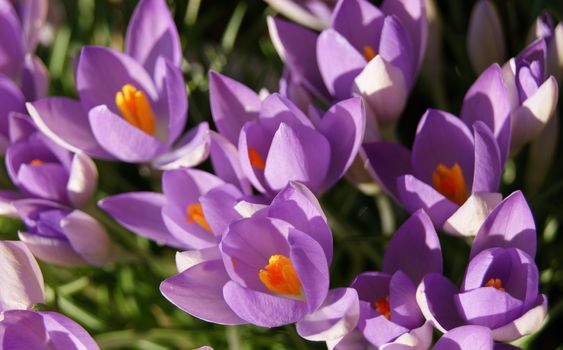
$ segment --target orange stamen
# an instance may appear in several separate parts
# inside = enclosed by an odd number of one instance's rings
[[[155,116],[151,108],[149,100],[143,92],[136,89],[132,84],[125,84],[122,88],[122,90],[117,92],[115,98],[115,102],[123,117],[131,124],[148,134],[153,135],[155,134]]]
[[[36,158],[36,159],[31,160],[30,164],[33,166],[38,166],[43,164],[45,163],[41,160]]]
[[[450,168],[441,163],[437,165],[436,169],[432,175],[432,181],[435,189],[447,198],[458,205],[462,205],[468,197],[467,195],[465,181],[461,168],[457,162]]]
[[[293,266],[291,261],[288,257],[281,255],[272,255],[269,260],[269,262],[264,269],[259,271],[259,278],[261,281],[270,291],[284,295],[295,296],[300,296],[302,293],[302,286],[299,278]]]
[[[373,303],[374,309],[390,321],[391,315],[391,313],[389,301],[389,296],[388,296],[377,299],[377,300]]]
[[[372,60],[372,59],[376,57],[376,54],[374,50],[371,46],[370,46],[367,45],[363,47],[363,53],[364,57],[368,62]]]
[[[186,211],[188,215],[185,220],[188,222],[194,222],[204,229],[210,233],[213,233],[208,223],[205,218],[203,212],[201,203],[194,203],[187,206]]]
[[[248,154],[250,162],[250,164],[254,167],[258,169],[263,170],[265,169],[265,161],[255,148],[250,147],[248,150]]]
[[[490,278],[484,286],[485,287],[492,287],[496,289],[504,292],[505,290],[506,289],[502,287],[502,280],[498,278]]]

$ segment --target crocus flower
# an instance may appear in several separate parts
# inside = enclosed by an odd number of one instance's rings
[[[136,163],[152,162],[153,166],[165,169],[196,165],[206,158],[208,150],[208,123],[200,124],[184,136],[179,138],[186,123],[188,107],[185,84],[181,70],[182,54],[177,30],[164,0],[144,0],[139,2],[128,27],[125,40],[125,53],[102,47],[88,46],[82,48],[76,68],[76,84],[80,101],[59,97],[51,97],[28,104],[28,111],[42,132],[64,147],[74,152],[81,150],[92,157]]]
[[[530,33],[531,41],[538,39],[545,39],[547,47],[547,68],[548,74],[553,75],[560,83],[563,78],[563,23],[559,22],[555,26],[550,15],[546,11],[537,18],[532,27]]]
[[[469,26],[467,34],[467,49],[471,65],[476,72],[480,73],[492,64],[504,62],[506,58],[506,50],[503,31],[499,16],[493,4],[488,0],[478,0],[473,7],[469,21]]]
[[[113,246],[103,226],[97,222],[94,218],[82,211],[66,207],[50,201],[38,199],[24,199],[12,203],[25,224],[28,230],[19,232],[19,237],[37,258],[51,263],[68,266],[73,266],[87,264],[100,266],[106,263],[113,257]]]
[[[393,126],[404,107],[408,94],[413,85],[425,52],[427,25],[423,1],[386,0],[380,10],[365,0],[340,0],[333,11],[331,27],[326,29],[319,35],[298,26],[279,19],[269,18],[268,23],[271,38],[280,56],[296,80],[300,82],[319,98],[326,100],[342,100],[350,97],[355,93],[361,95],[366,101],[368,115],[384,126]]]
[[[35,304],[44,302],[44,292],[43,277],[36,261],[32,254],[23,242],[13,241],[0,241],[0,278],[2,287],[0,290],[0,312],[16,309],[29,309]]]
[[[315,29],[321,30],[328,26],[329,26],[332,12],[335,4],[335,0],[265,0],[271,7],[285,16],[302,25]]]
[[[538,39],[514,58],[510,59],[503,67],[503,75],[509,94],[511,105],[512,132],[511,139],[511,152],[517,152],[524,145],[537,137],[553,115],[558,101],[558,87],[557,80],[552,76],[547,77],[546,58],[546,43],[544,39]]]
[[[427,349],[432,341],[432,326],[425,319],[417,304],[416,297],[416,288],[420,281],[429,273],[442,274],[442,257],[440,245],[437,234],[429,218],[424,211],[419,210],[401,226],[391,239],[385,253],[383,261],[383,272],[363,272],[352,283],[351,287],[356,290],[360,301],[360,314],[357,329],[338,340],[333,340],[328,344],[331,349],[354,349],[367,348],[371,345],[379,349],[392,348],[396,346],[415,349]],[[298,323],[298,331],[304,332],[299,327],[303,323]],[[322,314],[316,316],[322,319]]]
[[[325,217],[314,195],[303,185],[291,182],[274,198],[271,204],[257,211],[250,217],[231,222],[218,247],[178,254],[177,264],[180,272],[162,283],[160,289],[163,295],[181,309],[198,318],[220,324],[236,324],[249,323],[265,327],[275,327],[299,321],[307,314],[319,308],[327,296],[329,279],[328,269],[332,256],[332,236]]]
[[[46,96],[48,88],[48,72],[41,60],[33,54],[37,44],[38,33],[44,23],[47,12],[47,4],[45,0],[31,0],[23,2],[0,1],[0,33],[2,33],[2,40],[0,40],[0,76],[4,76],[16,82],[27,100],[32,100]],[[0,118],[5,118],[6,116],[0,114]]]
[[[452,349],[463,350],[471,350],[475,349],[484,350],[509,350],[520,349],[508,344],[494,343],[493,337],[489,328],[481,326],[468,325],[455,328],[449,331],[440,338],[432,349],[435,350],[448,350]]]
[[[417,300],[425,317],[433,323],[435,327],[444,332],[463,325],[475,325],[487,327],[491,330],[493,339],[500,341],[511,341],[532,333],[540,327],[546,317],[547,309],[547,297],[538,292],[539,276],[538,269],[533,259],[536,249],[536,233],[532,215],[523,195],[516,191],[494,209],[483,224],[476,237],[471,252],[471,258],[459,289],[445,277],[439,274],[428,274],[417,289]]]
[[[6,152],[6,167],[11,180],[19,190],[12,196],[19,199],[26,198],[40,198],[49,200],[73,207],[82,207],[88,202],[96,188],[98,174],[94,162],[84,153],[73,154],[53,142],[37,130],[28,116],[19,114],[11,114],[10,119],[10,139],[11,143]],[[8,191],[1,191],[4,195],[0,196],[9,205],[11,201],[11,197],[5,195]],[[4,212],[2,214],[14,214]]]
[[[423,116],[417,128],[412,151],[398,144],[380,142],[364,145],[365,150],[377,180],[387,192],[412,213],[421,208],[426,211],[436,226],[456,235],[474,235],[488,214],[502,199],[501,195],[496,193],[502,172],[501,154],[497,143],[490,129],[482,122],[477,122],[473,127],[473,132],[458,118],[446,112],[429,109]]]

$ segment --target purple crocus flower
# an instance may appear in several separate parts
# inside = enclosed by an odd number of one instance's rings
[[[23,242],[15,241],[0,241],[0,278],[2,287],[0,290],[0,313],[7,310],[20,309],[29,309],[35,304],[44,302],[44,292],[43,277],[37,262],[28,248]]]
[[[418,125],[412,151],[398,144],[380,142],[365,145],[364,148],[377,180],[387,192],[412,213],[421,208],[427,212],[435,226],[442,228],[449,233],[457,235],[474,235],[488,214],[502,199],[501,195],[496,193],[502,172],[501,154],[497,143],[490,129],[482,122],[477,122],[473,127],[473,132],[458,118],[446,112],[430,109],[423,116]]]
[[[2,319],[0,322],[0,344],[2,348],[7,350],[16,349],[53,350],[99,350],[99,347],[85,329],[75,322],[68,318],[55,312],[40,312],[24,310],[13,310],[2,313]]]
[[[307,314],[319,308],[327,296],[329,280],[328,269],[332,256],[332,236],[325,217],[316,198],[304,185],[292,182],[279,192],[270,205],[255,212],[253,216],[232,222],[223,236],[219,247],[183,253],[178,256],[177,264],[180,272],[162,283],[160,289],[164,296],[177,306],[191,315],[207,321],[222,324],[238,324],[249,323],[265,327],[275,327],[299,321]]]
[[[336,2],[335,0],[265,0],[271,7],[285,16],[302,25],[315,29],[321,30],[330,25],[330,20],[333,9]]]
[[[82,153],[74,154],[62,148],[37,130],[28,116],[19,114],[11,114],[10,119],[10,139],[11,143],[6,152],[6,167],[10,178],[20,191],[1,191],[0,199],[8,209],[13,198],[40,198],[57,202],[71,207],[81,207],[87,204],[96,188],[98,174],[94,162],[86,155]],[[3,214],[15,215],[14,211],[9,212],[3,211]]]
[[[472,350],[476,349],[483,350],[509,350],[520,349],[514,346],[506,344],[498,343],[495,344],[490,329],[482,326],[469,325],[455,328],[449,331],[440,338],[432,349],[435,350],[448,350],[452,349],[463,350]]]
[[[416,288],[420,281],[429,273],[442,274],[442,254],[437,234],[430,219],[424,211],[419,210],[406,221],[393,236],[388,245],[383,260],[383,272],[366,272],[359,274],[350,286],[356,290],[360,301],[359,310],[359,321],[356,329],[340,339],[332,339],[329,343],[329,348],[340,349],[355,349],[366,348],[370,345],[380,349],[390,348],[403,344],[404,348],[427,349],[432,341],[432,326],[425,319],[416,302]],[[308,323],[298,322],[298,332],[306,334],[311,332]],[[313,318],[323,318],[322,314],[314,314]]]
[[[350,97],[355,93],[361,95],[366,102],[367,114],[378,123],[386,127],[393,125],[404,108],[408,94],[414,83],[416,74],[423,60],[426,43],[427,24],[425,14],[424,1],[385,0],[380,9],[364,0],[340,0],[333,11],[331,27],[325,30],[319,35],[306,29],[279,19],[269,18],[268,22],[271,38],[280,56],[295,79],[318,97],[325,100],[342,100]]]
[[[546,61],[547,53],[546,43],[544,39],[538,39],[514,58],[510,59],[503,67],[503,76],[510,96],[512,125],[511,146],[512,152],[517,152],[526,144],[537,137],[554,114],[558,99],[558,87],[557,80],[552,76],[547,77],[547,65]]]
[[[203,122],[180,139],[180,135],[186,123],[188,105],[185,84],[181,70],[182,54],[177,30],[164,0],[142,0],[138,4],[128,27],[125,40],[125,54],[105,47],[87,46],[81,50],[76,69],[76,84],[80,101],[59,97],[51,97],[28,104],[28,110],[41,131],[66,148],[74,152],[81,150],[92,157],[136,163],[152,162],[153,166],[164,169],[196,165],[206,158],[208,150],[208,124]]]
[[[73,266],[87,264],[100,266],[108,262],[113,257],[113,246],[103,226],[92,217],[84,212],[42,199],[25,199],[12,202],[28,230],[19,232],[19,237],[37,258],[51,263],[68,266]]]
[[[553,75],[560,83],[563,78],[563,23],[559,22],[555,26],[549,13],[543,12],[536,20],[530,31],[530,37],[534,39],[544,38],[547,45],[547,68],[548,74]]]
[[[445,277],[439,274],[429,274],[424,278],[417,291],[417,301],[425,317],[433,323],[435,327],[444,332],[463,325],[477,325],[489,328],[492,332],[493,339],[500,341],[511,341],[532,333],[540,327],[546,317],[547,309],[547,297],[538,292],[539,274],[534,259],[536,248],[536,232],[532,214],[521,192],[515,192],[494,209],[483,224],[476,237],[471,252],[471,258],[459,289]]]

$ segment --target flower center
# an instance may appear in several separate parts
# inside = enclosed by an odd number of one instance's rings
[[[125,84],[120,91],[117,92],[115,96],[115,102],[123,117],[131,124],[148,134],[153,135],[155,134],[155,116],[152,110],[148,99],[142,91],[138,90],[131,84]]]
[[[499,278],[490,278],[484,286],[485,287],[492,287],[496,289],[504,292],[505,290],[506,289],[502,287],[502,280]]]
[[[297,296],[302,295],[302,286],[299,278],[289,258],[283,255],[272,255],[269,260],[268,266],[267,264],[264,269],[259,271],[259,277],[261,281],[270,291],[284,295]]]
[[[36,158],[34,159],[32,159],[30,163],[33,166],[39,166],[45,163],[41,160]]]
[[[453,202],[457,203],[458,205],[462,205],[467,198],[466,187],[464,177],[461,168],[457,162],[450,168],[441,163],[437,165],[436,169],[432,175],[432,180],[434,188],[440,193]]]
[[[377,299],[377,300],[373,303],[374,309],[390,321],[391,315],[391,313],[389,301],[389,296],[388,296]]]
[[[255,148],[250,147],[248,150],[248,154],[250,162],[250,164],[254,167],[258,169],[263,170],[265,169],[265,161]]]
[[[194,222],[211,234],[212,231],[203,213],[202,206],[200,203],[194,203],[187,206],[186,210],[187,216],[185,221],[190,223]]]
[[[372,59],[376,57],[376,54],[374,50],[371,46],[368,45],[364,45],[366,46],[363,46],[363,53],[364,57],[368,62],[372,60]]]

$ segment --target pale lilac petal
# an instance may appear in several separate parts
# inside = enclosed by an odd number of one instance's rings
[[[225,270],[221,260],[210,260],[194,266],[174,276],[167,279],[161,283],[160,288],[161,293],[171,302],[179,308],[193,316],[209,322],[230,325],[247,323],[234,313],[225,301],[223,294],[223,286],[230,280]]]
[[[481,226],[493,210],[502,200],[502,194],[498,193],[490,193],[482,192],[480,193],[472,193],[471,195],[446,221],[443,228],[447,233],[458,236],[472,237],[476,235]]]
[[[67,185],[67,194],[72,205],[76,207],[80,207],[84,205],[89,201],[96,190],[97,186],[98,174],[96,166],[92,159],[82,152],[79,152],[74,155],[71,166],[69,179]]]
[[[15,218],[19,218],[19,214],[18,214],[17,210],[12,203],[17,200],[24,199],[25,195],[21,193],[16,191],[4,190],[0,190],[0,215]]]
[[[213,260],[217,260],[221,259],[220,251],[217,246],[212,247],[198,250],[190,250],[176,253],[175,258],[176,265],[178,272],[182,272],[192,267],[204,262]]]
[[[432,342],[432,334],[433,328],[430,322],[425,322],[423,325],[408,332],[403,334],[393,341],[389,343],[384,344],[379,347],[380,350],[428,350]]]
[[[493,4],[487,0],[481,0],[476,2],[472,10],[470,18],[467,39],[467,48],[471,64],[476,72],[482,72],[485,68],[494,63],[501,63],[505,61],[506,52],[504,35],[499,17]]]
[[[148,72],[154,72],[154,67],[158,58],[162,57],[168,60],[177,67],[180,67],[182,62],[182,50],[178,33],[173,19],[167,6],[166,1],[162,0],[142,0],[136,7],[128,26],[125,39],[125,52],[143,65]]]
[[[207,122],[202,122],[193,128],[183,137],[180,140],[174,147],[173,149],[161,155],[151,163],[157,168],[163,170],[168,170],[181,168],[183,167],[188,168],[196,166],[206,160],[210,152],[210,130]]]
[[[452,349],[463,350],[470,350],[474,349],[485,350],[493,350],[493,340],[490,329],[482,326],[469,325],[455,328],[449,331],[440,338],[433,348],[433,350],[448,350]]]
[[[0,241],[0,276],[2,287],[0,290],[0,312],[13,309],[29,309],[35,304],[44,303],[44,294],[43,277],[38,264],[30,251],[23,242],[11,241]]]
[[[482,287],[466,292],[460,293],[454,296],[454,300],[461,316],[465,321],[471,324],[480,325],[493,329],[504,325],[517,317],[522,310],[523,302],[515,298],[508,293],[489,287]]]
[[[159,140],[134,126],[113,112],[106,105],[102,105],[90,110],[89,115],[90,124],[93,134],[100,145],[109,153],[119,160],[127,162],[146,162],[154,159],[166,151],[167,146]]]
[[[260,110],[261,101],[258,95],[253,91],[244,85],[235,80],[214,71],[209,71],[209,94],[212,116],[218,131],[232,143],[237,145],[240,132],[244,124],[257,118]]]
[[[24,232],[18,232],[19,239],[26,244],[35,257],[41,260],[54,264],[65,266],[76,266],[87,265],[88,263],[84,258],[77,253],[69,242],[65,240],[50,238]]]

